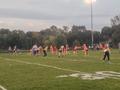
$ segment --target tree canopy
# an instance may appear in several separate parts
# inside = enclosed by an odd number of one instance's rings
[[[85,26],[81,26],[73,25],[71,29],[67,26],[63,26],[63,28],[58,28],[58,27],[54,25],[50,27],[43,30],[41,30],[38,32],[31,31],[25,32],[21,30],[15,30],[3,29],[5,28],[0,29],[0,49],[7,49],[9,46],[14,47],[16,45],[18,48],[23,49],[29,49],[31,48],[33,44],[42,45],[50,45],[52,44],[57,46],[58,48],[61,44],[62,45],[68,44],[71,48],[74,45],[81,45],[85,43],[89,45],[91,45],[91,30],[87,30]],[[98,44],[102,42],[106,42],[111,43],[112,46],[117,47],[119,42],[120,42],[120,17],[118,16],[117,16],[112,19],[111,20],[112,26],[110,27],[106,26],[102,28],[101,32],[99,31],[93,31],[94,37],[94,44]]]

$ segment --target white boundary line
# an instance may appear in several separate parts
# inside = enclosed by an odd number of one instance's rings
[[[44,64],[36,63],[29,62],[23,61],[21,61],[17,59],[12,59],[4,58],[4,60],[14,62],[26,64],[31,65],[35,65],[44,67],[51,68],[64,71],[68,71],[73,73],[86,74],[84,72],[76,71],[78,70],[66,69],[54,66]],[[6,90],[8,89],[4,89],[6,88],[0,86],[0,87],[2,90]],[[93,73],[93,75],[94,75],[94,74]]]
[[[7,89],[0,85],[0,89],[4,90],[8,90]]]
[[[57,69],[59,70],[72,72],[83,73],[77,70],[67,69],[66,69],[54,66],[44,64],[36,63],[29,62],[23,61],[16,59],[3,58],[4,60],[17,62],[20,63],[28,64],[31,65],[29,64],[34,65],[45,67]],[[117,64],[115,65],[120,65],[120,63],[116,63]],[[112,63],[112,64],[116,64],[114,63]],[[0,58],[2,58],[1,56]],[[77,61],[76,59],[75,61]]]
[[[22,63],[31,65],[35,65],[45,67],[56,69],[64,71],[74,72],[81,73],[80,71],[70,69],[66,69],[54,66],[43,64],[38,63],[34,63],[23,61],[22,61],[15,59],[14,60],[12,59],[4,58],[4,60],[11,61],[19,63]]]

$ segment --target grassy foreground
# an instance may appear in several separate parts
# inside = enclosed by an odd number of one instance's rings
[[[108,78],[99,80],[83,80],[83,79],[79,77],[73,78],[75,77],[57,78],[57,76],[63,75],[67,75],[76,73],[78,71],[88,73],[94,73],[97,71],[112,71],[120,73],[120,53],[116,50],[112,50],[111,59],[111,64],[109,64],[101,60],[103,53],[100,51],[90,51],[88,56],[84,56],[81,50],[77,55],[70,54],[62,58],[58,58],[57,56],[51,56],[50,53],[47,57],[37,56],[32,56],[26,53],[13,55],[0,53],[0,86],[0,90],[6,90],[4,89],[11,90],[120,90],[120,78],[116,79],[112,78]],[[4,88],[1,87],[2,85]]]

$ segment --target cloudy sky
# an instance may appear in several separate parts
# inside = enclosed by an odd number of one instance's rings
[[[83,0],[0,0],[0,28],[19,29],[26,31],[31,30],[29,31],[35,30],[33,31],[38,31],[42,29],[46,28],[52,25],[57,25],[55,26],[62,27],[63,25],[72,26],[73,24],[76,25],[85,25],[89,30],[90,28],[90,11],[91,13],[90,5]],[[93,3],[93,13],[94,19],[93,17],[94,25],[94,29],[97,30],[101,30],[102,27],[106,25],[109,26],[110,26],[110,19],[116,15],[119,15],[120,13],[120,0],[95,0],[97,1]]]

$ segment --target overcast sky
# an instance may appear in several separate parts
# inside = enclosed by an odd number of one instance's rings
[[[38,31],[42,29],[46,28],[52,25],[57,25],[55,26],[62,27],[63,25],[72,26],[73,24],[76,25],[85,25],[89,30],[90,28],[90,5],[86,3],[85,4],[85,0],[0,0],[0,28],[19,29],[26,31],[31,30],[29,31],[35,30],[33,31]],[[108,25],[106,26],[110,26],[110,19],[116,15],[119,15],[120,13],[120,0],[96,0],[96,1],[93,5],[93,13],[94,29],[97,30],[101,30],[102,27]]]

